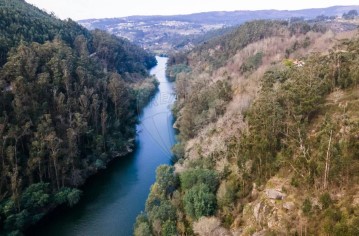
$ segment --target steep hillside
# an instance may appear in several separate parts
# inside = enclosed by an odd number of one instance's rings
[[[118,38],[102,31],[89,31],[71,20],[61,21],[20,0],[0,0],[0,39],[1,43],[0,76],[0,221],[1,233],[19,234],[21,230],[36,222],[49,210],[60,204],[74,205],[79,200],[81,192],[75,188],[83,183],[88,176],[105,167],[110,160],[130,152],[133,146],[137,109],[144,104],[155,90],[157,83],[154,78],[145,79],[148,75],[147,69],[156,64],[156,60],[152,55],[124,39]]]
[[[358,197],[359,177],[357,169],[359,165],[358,74],[359,59],[358,54],[359,39],[357,31],[337,33],[317,25],[293,24],[279,21],[255,21],[243,25],[230,34],[210,41],[186,54],[178,54],[170,58],[168,73],[176,81],[177,101],[174,110],[177,119],[174,127],[179,129],[178,143],[173,149],[177,161],[174,167],[162,166],[157,171],[156,181],[146,203],[146,212],[137,218],[135,235],[264,235],[358,235],[359,207]]]
[[[120,18],[102,19],[91,19],[78,21],[81,24],[90,29],[100,29],[108,31],[116,35],[127,38],[131,41],[159,54],[163,53],[167,54],[177,50],[190,49],[197,44],[199,38],[208,38],[207,32],[211,35],[219,35],[228,32],[226,28],[240,25],[248,21],[264,19],[295,20],[306,20],[311,19],[316,20],[318,15],[322,20],[335,21],[336,16],[341,16],[351,10],[355,10],[359,11],[359,6],[334,6],[327,8],[298,10],[290,11],[267,10],[247,11],[212,12],[198,13],[186,15],[160,16],[133,16]],[[355,23],[351,22],[346,25],[346,27],[355,27]]]

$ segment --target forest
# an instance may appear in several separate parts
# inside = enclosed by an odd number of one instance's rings
[[[173,110],[176,117],[175,127],[179,130],[178,143],[172,148],[177,162],[172,166],[163,165],[157,169],[156,179],[146,203],[146,211],[137,217],[134,235],[252,235],[256,232],[262,235],[359,235],[359,158],[359,86],[359,37],[357,30],[350,32],[336,32],[319,24],[309,24],[302,22],[291,24],[285,21],[254,21],[244,24],[230,33],[207,42],[186,53],[175,54],[169,57],[167,74],[171,80],[175,80],[178,99]]]
[[[71,206],[77,203],[82,195],[78,187],[83,184],[87,177],[106,167],[109,161],[132,151],[134,145],[135,127],[138,109],[145,105],[156,89],[158,82],[148,74],[148,69],[157,64],[155,57],[148,52],[124,39],[121,39],[99,30],[89,31],[70,19],[63,21],[36,8],[22,0],[0,0],[0,7],[0,227],[2,232],[11,235],[20,235],[23,230],[40,219],[49,211],[59,205],[66,204]]]

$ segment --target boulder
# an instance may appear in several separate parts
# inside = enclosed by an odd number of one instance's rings
[[[287,195],[277,190],[273,189],[266,189],[266,191],[265,191],[268,198],[270,199],[279,200],[283,200],[286,196]]]
[[[201,217],[198,221],[193,223],[193,229],[196,234],[200,236],[232,236],[231,232],[225,228],[221,226],[221,223],[219,219],[214,217]]]
[[[261,230],[263,231],[256,232],[251,236],[265,236],[267,234],[267,230]]]
[[[286,202],[283,204],[283,208],[289,211],[293,210],[294,208],[295,210],[295,204],[292,202]]]

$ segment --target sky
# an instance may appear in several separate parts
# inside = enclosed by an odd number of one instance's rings
[[[27,0],[25,1],[47,11],[49,13],[53,12],[58,17],[62,19],[71,18],[77,20],[95,18],[104,18],[121,17],[135,15],[167,15],[186,14],[199,12],[218,11],[251,10],[276,9],[281,10],[289,10],[326,7],[338,5],[359,5],[359,0],[124,0],[38,0]]]

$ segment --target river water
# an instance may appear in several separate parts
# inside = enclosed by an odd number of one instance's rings
[[[158,65],[152,69],[150,73],[156,76],[160,83],[159,90],[155,96],[145,108],[139,118],[140,122],[137,126],[136,147],[135,151],[131,154],[111,162],[108,168],[102,172],[90,178],[83,187],[83,194],[79,203],[75,206],[71,208],[56,211],[36,227],[36,232],[30,234],[48,236],[65,235],[72,236],[79,235],[90,236],[94,235],[105,236],[132,235],[136,216],[144,209],[146,199],[149,193],[150,187],[155,182],[155,170],[160,164],[171,164],[171,148],[175,142],[175,133],[172,127],[173,121],[171,110],[171,106],[174,101],[174,92],[172,84],[168,82],[165,76],[165,70],[167,58],[157,57]]]

